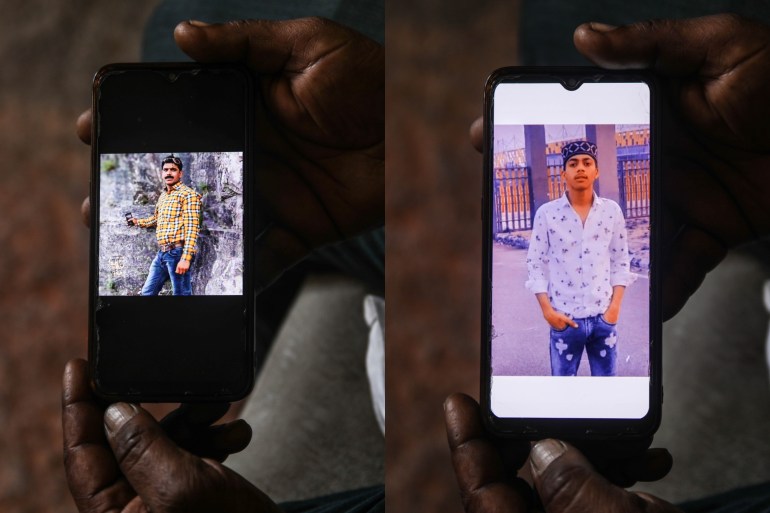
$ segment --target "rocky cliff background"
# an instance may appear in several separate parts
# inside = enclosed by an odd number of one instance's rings
[[[124,213],[131,212],[135,218],[144,218],[152,215],[156,204],[165,186],[161,179],[162,160],[168,153],[150,154],[105,154],[100,157],[100,202],[99,295],[139,295],[150,265],[158,250],[154,228],[146,229],[127,225]],[[237,295],[242,293],[243,255],[242,235],[243,231],[242,153],[175,153],[183,162],[183,183],[201,194],[201,227],[197,243],[197,252],[192,265],[192,286],[194,295]],[[171,295],[170,281],[166,283],[160,295]]]

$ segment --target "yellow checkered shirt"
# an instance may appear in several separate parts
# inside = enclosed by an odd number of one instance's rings
[[[156,226],[156,237],[159,245],[182,243],[184,247],[182,258],[189,262],[197,249],[196,245],[200,224],[200,194],[191,188],[179,182],[172,187],[170,192],[164,190],[159,198],[153,215],[145,218],[136,219],[138,226],[145,228]]]

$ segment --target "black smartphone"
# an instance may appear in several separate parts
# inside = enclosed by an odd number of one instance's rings
[[[244,397],[252,388],[255,376],[254,295],[252,272],[252,204],[253,78],[248,70],[238,65],[166,64],[116,64],[103,67],[93,79],[90,270],[89,357],[91,382],[96,394],[110,401],[159,402],[231,401]]]
[[[527,439],[554,437],[573,439],[639,438],[651,436],[659,425],[662,399],[660,286],[659,282],[660,192],[657,115],[658,92],[654,77],[643,72],[610,71],[593,68],[535,68],[513,67],[494,71],[485,86],[484,127],[482,358],[481,403],[487,428],[498,434]]]

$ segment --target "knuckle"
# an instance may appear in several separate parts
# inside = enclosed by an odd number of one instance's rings
[[[307,37],[320,38],[324,40],[331,40],[344,39],[347,29],[329,19],[319,16],[315,16],[301,19],[297,21],[297,29]]]
[[[136,422],[129,421],[114,437],[114,450],[117,462],[125,471],[128,471],[140,462],[158,437],[157,433]]]
[[[719,25],[726,29],[735,29],[747,23],[748,23],[748,19],[742,16],[735,13],[724,13],[724,14],[715,15],[715,19]]]
[[[243,19],[236,20],[231,20],[224,23],[225,27],[236,31],[240,31],[248,29],[252,25],[253,20]]]
[[[314,31],[318,31],[322,30],[327,27],[332,26],[333,22],[326,18],[318,16],[311,17],[305,18],[301,21],[307,25],[307,27],[313,29]]]
[[[669,34],[673,32],[677,32],[678,27],[680,23],[678,20],[655,18],[651,18],[634,23],[631,25],[641,37],[651,37],[662,34]]]
[[[544,477],[541,488],[541,498],[546,510],[564,511],[570,511],[571,506],[576,503],[579,504],[585,495],[590,492],[587,488],[589,477],[584,468],[573,466],[560,469],[558,472],[549,472]]]
[[[634,27],[638,29],[641,32],[649,33],[655,30],[660,24],[665,22],[665,20],[657,19],[647,19],[634,23]]]

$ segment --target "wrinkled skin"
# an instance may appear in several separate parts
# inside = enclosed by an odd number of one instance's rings
[[[174,34],[178,46],[198,62],[242,62],[256,74],[262,98],[255,113],[256,145],[255,204],[267,217],[267,227],[258,235],[255,253],[257,280],[260,287],[267,286],[285,270],[319,246],[351,237],[384,224],[384,47],[357,32],[324,19],[309,18],[300,20],[278,21],[251,20],[209,25],[193,22],[179,23]],[[89,110],[79,117],[77,127],[79,137],[89,144],[91,139],[91,114]],[[88,224],[90,205],[86,198],[82,210],[84,221]]]
[[[251,429],[241,420],[215,427],[208,426],[226,412],[227,405],[188,406],[169,415],[164,429],[149,413],[134,405],[118,403],[107,408],[94,397],[88,382],[87,363],[83,360],[71,360],[66,366],[63,380],[62,415],[65,472],[70,490],[79,511],[92,513],[113,512],[137,513],[151,511],[155,513],[228,511],[259,512],[279,511],[268,498],[243,478],[220,464],[228,454],[242,450],[250,441]],[[188,451],[195,451],[208,457],[202,457]]]
[[[529,441],[495,440],[484,429],[478,404],[470,397],[455,393],[445,401],[445,418],[449,445],[465,511],[469,513],[503,512],[508,513],[526,513],[540,511],[551,513],[642,513],[673,513],[679,510],[667,503],[650,495],[627,492],[602,476],[582,453],[571,445],[552,439],[537,442],[530,451]],[[646,454],[644,464],[636,467],[636,471],[658,479],[670,469],[670,454],[651,449]],[[526,462],[527,454],[537,496],[523,479],[516,477],[516,470]]]

